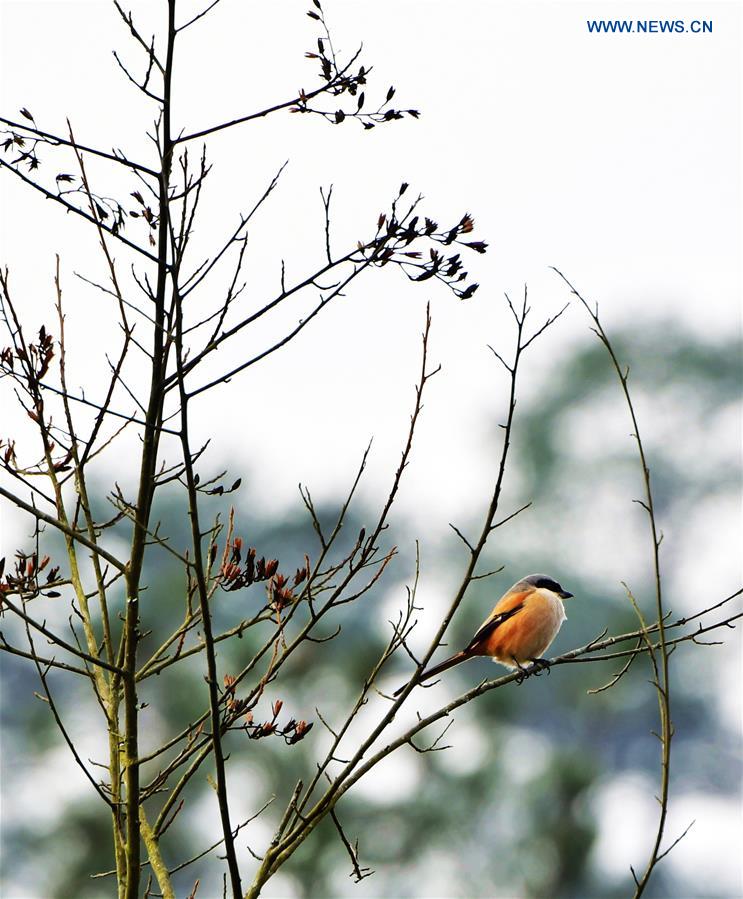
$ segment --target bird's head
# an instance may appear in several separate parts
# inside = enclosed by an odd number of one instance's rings
[[[543,592],[549,592],[555,594],[559,599],[564,600],[573,597],[573,594],[565,590],[556,580],[545,574],[533,574],[523,578],[512,587],[510,592],[523,591],[529,589],[539,590]]]

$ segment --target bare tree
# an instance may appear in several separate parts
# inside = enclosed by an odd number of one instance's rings
[[[324,257],[294,281],[282,270],[275,291],[256,304],[243,273],[250,227],[279,184],[283,167],[205,259],[193,257],[191,239],[211,170],[206,138],[286,111],[370,129],[419,113],[394,106],[394,88],[380,102],[366,99],[369,69],[359,53],[338,57],[319,0],[307,14],[319,32],[309,58],[320,74],[319,85],[276,104],[187,132],[172,120],[176,46],[184,31],[198,26],[218,2],[179,22],[176,0],[163,0],[167,21],[162,34],[148,38],[118,0],[112,4],[142,56],[141,64],[118,63],[128,80],[155,106],[151,159],[135,160],[124,150],[109,151],[78,141],[70,124],[63,135],[44,130],[27,108],[16,119],[3,118],[3,171],[89,225],[105,262],[107,281],[95,284],[119,325],[119,345],[108,349],[109,380],[82,393],[68,384],[62,266],[57,258],[55,319],[29,335],[7,268],[0,273],[2,311],[7,337],[0,364],[3,380],[34,426],[34,444],[7,435],[0,444],[4,477],[0,495],[33,521],[34,538],[2,572],[2,614],[20,622],[26,644],[1,636],[1,648],[32,663],[61,736],[110,819],[117,895],[133,899],[142,891],[142,871],[149,868],[146,894],[173,897],[172,875],[218,849],[226,861],[225,893],[253,898],[326,818],[335,825],[357,880],[367,876],[355,840],[344,832],[337,808],[346,792],[391,753],[409,746],[418,752],[438,751],[446,729],[428,738],[424,732],[476,697],[524,679],[521,671],[482,683],[401,731],[393,724],[473,583],[494,573],[479,568],[490,535],[528,507],[502,513],[501,498],[516,415],[517,384],[527,349],[565,310],[530,328],[528,297],[509,305],[514,325],[512,349],[492,349],[507,378],[502,446],[479,531],[469,538],[453,524],[465,550],[461,581],[432,640],[415,651],[417,574],[410,586],[383,652],[358,688],[357,697],[340,721],[319,720],[333,738],[312,771],[288,790],[276,831],[248,874],[238,852],[238,835],[253,819],[237,822],[231,811],[227,761],[235,741],[283,740],[289,752],[313,728],[312,709],[302,721],[282,714],[282,669],[298,650],[322,653],[324,641],[345,638],[333,621],[339,610],[374,594],[397,552],[387,535],[390,516],[411,452],[427,385],[438,370],[429,358],[430,309],[424,319],[419,377],[400,461],[376,516],[348,542],[345,529],[369,449],[331,527],[323,523],[308,489],[301,491],[317,542],[291,563],[271,557],[270,548],[250,546],[240,533],[238,500],[227,520],[209,519],[204,500],[238,492],[241,478],[203,476],[206,445],[193,445],[195,405],[234,377],[283,349],[361,276],[389,266],[409,281],[437,284],[464,301],[476,292],[460,254],[486,252],[486,243],[471,239],[474,218],[467,213],[441,226],[403,184],[363,239],[335,250],[330,190],[323,192]],[[622,658],[625,666],[607,687],[617,685],[636,657],[649,657],[661,713],[661,814],[655,843],[634,895],[641,895],[663,850],[672,734],[669,657],[677,645],[734,622],[740,612],[703,626],[694,620],[734,599],[730,596],[686,619],[670,620],[662,603],[660,545],[648,469],[625,373],[595,312],[583,301],[615,367],[630,410],[644,478],[657,586],[654,614],[630,633],[603,635],[551,661],[554,665]],[[154,747],[140,733],[141,689],[155,677],[164,703],[169,676],[195,656],[204,661],[204,712]],[[197,856],[166,864],[167,830],[178,815],[188,815],[184,790],[210,765],[222,832]],[[109,748],[102,776],[82,757],[54,701],[53,680],[74,675],[77,691],[92,691]],[[164,552],[183,566],[182,615],[156,650],[145,652],[141,642],[159,613],[155,595],[145,592],[144,560]],[[315,297],[310,313],[276,339],[221,369],[218,350],[235,345],[298,294]],[[113,482],[103,505],[91,491],[91,474],[134,432],[128,464],[138,475],[133,493]],[[189,546],[176,545],[155,518],[156,497],[175,486],[186,499],[190,531]],[[218,595],[245,592],[260,596],[247,616],[241,603],[230,628],[215,631],[212,612]],[[225,671],[219,661],[220,644],[255,632],[258,648],[238,672]],[[397,698],[380,693],[379,679],[395,655],[409,659],[415,669]],[[131,186],[126,199],[115,199],[87,173],[91,158],[109,165]],[[361,739],[350,740],[351,727],[375,694],[385,703]],[[215,288],[217,269],[229,271],[224,291]],[[68,622],[48,612],[68,601]]]

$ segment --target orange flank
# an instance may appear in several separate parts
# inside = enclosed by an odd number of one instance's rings
[[[479,655],[486,655],[509,667],[516,667],[525,665],[530,661],[541,657],[552,642],[565,616],[561,603],[556,603],[541,593],[536,591],[527,595],[517,594],[523,603],[518,612],[495,628],[482,642],[482,649],[472,650]],[[514,596],[508,596],[504,602],[498,604],[496,611],[507,611],[499,608],[502,604],[511,606]]]

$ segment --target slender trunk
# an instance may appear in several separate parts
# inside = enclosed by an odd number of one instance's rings
[[[137,657],[140,583],[146,545],[147,530],[152,506],[164,396],[163,385],[167,362],[164,336],[166,321],[166,296],[169,268],[169,190],[173,149],[171,134],[171,87],[175,36],[175,0],[168,0],[168,26],[160,141],[161,165],[159,184],[158,257],[151,381],[143,440],[139,485],[130,561],[126,579],[127,601],[124,639],[125,775],[127,820],[126,827],[126,845],[127,867],[125,899],[138,899],[141,863],[140,830],[140,792],[138,754],[138,704],[135,678]]]

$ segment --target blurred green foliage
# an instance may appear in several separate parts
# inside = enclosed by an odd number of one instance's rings
[[[593,800],[597,786],[628,770],[657,774],[658,748],[648,734],[656,725],[657,706],[642,663],[636,663],[617,689],[587,697],[586,689],[604,683],[616,669],[611,664],[563,666],[547,675],[489,694],[460,713],[478,735],[473,749],[466,731],[460,739],[456,722],[446,738],[456,749],[415,756],[416,789],[389,790],[374,801],[351,792],[337,810],[350,837],[359,837],[361,862],[377,872],[356,887],[347,876],[351,866],[333,826],[326,821],[288,863],[282,884],[308,899],[342,896],[429,897],[610,897],[627,895],[628,880],[617,884],[604,876],[591,855],[599,828]],[[107,816],[82,783],[79,794],[29,825],[12,800],[18,785],[44,767],[59,741],[46,706],[31,697],[37,686],[31,665],[3,654],[2,783],[5,810],[2,819],[3,863],[8,880],[27,882],[34,896],[34,868],[43,857],[57,873],[52,899],[113,896],[113,881],[90,880],[90,873],[111,867]],[[377,604],[368,600],[344,608],[332,624],[342,624],[341,638],[297,652],[262,706],[279,695],[296,716],[316,720],[315,731],[295,748],[273,739],[252,743],[239,734],[228,741],[234,790],[253,812],[274,793],[280,810],[297,779],[312,772],[322,734],[313,706],[321,704],[330,718],[340,718],[383,647]],[[561,428],[570,413],[617,401],[617,386],[598,341],[576,347],[517,418],[515,463],[518,476],[545,509],[558,508],[583,462],[572,462]],[[741,376],[737,345],[702,344],[666,325],[617,335],[617,353],[631,365],[633,389],[660,402],[665,392],[687,396],[700,422],[737,397]],[[695,782],[717,793],[737,790],[736,766],[700,758],[697,743],[713,734],[720,753],[729,752],[735,737],[723,732],[703,694],[674,691],[675,749],[674,783]],[[140,725],[144,751],[192,720],[204,709],[203,661],[197,658],[143,684],[140,699],[149,704]],[[166,553],[147,572],[147,603],[158,608],[152,633],[142,641],[142,656],[156,647],[182,615],[183,573]],[[279,557],[287,570],[300,563],[313,534],[305,518],[274,522],[241,518],[239,532],[262,554]],[[549,545],[513,546],[499,533],[496,563],[507,557],[510,571],[554,570],[578,597],[595,595],[597,586],[574,559],[550,556]],[[185,793],[186,809],[169,830],[165,858],[172,865],[204,848],[204,835],[193,819],[211,798],[206,765]],[[559,638],[562,649],[585,642],[603,630],[622,631],[636,627],[629,605],[585,602]],[[646,429],[659,508],[669,517],[685,494],[699,489],[698,476],[679,467],[652,435],[653,422]],[[465,642],[493,602],[490,581],[477,581],[449,636],[450,646]],[[262,603],[258,593],[218,594],[214,602],[215,631],[224,629]],[[222,895],[212,859],[218,851],[176,877],[178,895],[188,895],[197,876],[203,878],[199,898]],[[236,672],[269,631],[258,629],[219,646],[222,672]],[[591,462],[591,477],[612,481],[617,467],[636,465],[630,440]],[[158,510],[174,546],[187,545],[186,517],[174,501]],[[452,691],[493,673],[489,661],[475,661],[447,675]],[[81,703],[75,680],[53,677],[60,706],[69,714]],[[720,469],[708,476],[703,490],[725,490],[738,481],[734,472]],[[461,546],[452,541],[449,553],[438,561],[443,572],[461,565]],[[648,895],[670,896],[667,869],[659,869]],[[396,570],[408,575],[414,562],[403,553]],[[466,757],[463,766],[446,760],[451,751]],[[247,830],[237,839],[241,850],[250,838]],[[351,520],[347,532],[355,534],[361,521]],[[270,883],[265,895],[283,895]],[[648,584],[637,583],[640,596]]]

